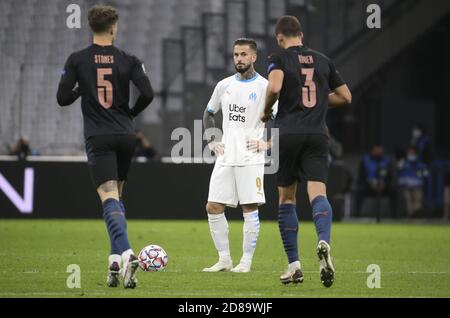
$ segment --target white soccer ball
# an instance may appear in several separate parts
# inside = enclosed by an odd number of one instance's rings
[[[140,268],[144,271],[160,271],[164,269],[167,265],[168,261],[168,256],[166,252],[165,252],[163,248],[157,245],[148,245],[141,250],[138,256]]]

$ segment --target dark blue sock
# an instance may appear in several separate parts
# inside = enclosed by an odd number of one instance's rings
[[[316,230],[318,237],[319,241],[323,240],[330,244],[331,227],[332,219],[332,209],[329,202],[325,196],[317,196],[312,202],[313,219],[315,223]]]
[[[119,198],[119,202],[121,209],[121,211],[123,212],[125,219],[126,217],[126,210],[124,205],[123,200],[122,198]],[[125,229],[127,229],[127,223],[125,223]]]
[[[120,196],[119,201],[119,203],[121,208],[121,212],[122,211],[126,221],[126,211],[123,201],[123,200]],[[127,224],[125,221],[125,229],[127,233]]]
[[[122,198],[119,198],[119,202],[121,209],[121,210],[125,215],[125,209],[124,205],[123,200]]]
[[[281,204],[279,207],[279,211],[278,220],[280,232],[282,239],[285,251],[288,257],[289,263],[291,263],[299,260],[298,251],[298,243],[297,239],[298,231],[298,221],[296,209],[296,206],[291,204]]]
[[[111,244],[111,254],[117,254],[121,255],[125,250],[130,249],[130,245],[128,240],[126,218],[125,220],[124,210],[122,209],[123,205],[121,206],[120,202],[114,199],[107,199],[103,204],[103,212],[104,219],[106,223],[109,235]]]

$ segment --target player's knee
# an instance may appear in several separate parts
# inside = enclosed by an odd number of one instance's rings
[[[286,187],[278,187],[279,197],[279,204],[296,204],[296,199],[297,185],[296,183]]]
[[[323,196],[326,197],[326,187],[324,183],[320,182],[308,182],[307,189],[308,194],[310,202],[312,202],[315,198],[319,196]]]
[[[279,200],[280,204],[295,204],[296,202],[296,194],[295,196],[296,191],[294,190],[290,191],[284,190],[283,191],[279,191]]]
[[[222,205],[212,202],[207,202],[206,206],[206,210],[208,214],[220,214],[224,212],[224,209]]]
[[[100,190],[106,193],[108,193],[113,192],[118,190],[117,181],[115,180],[110,180],[101,184],[98,188],[98,190]]]
[[[311,205],[312,203],[313,205],[314,200],[319,197],[323,197],[327,199],[328,200],[327,198],[326,191],[325,192],[323,191],[316,191],[318,192],[308,193],[309,200]]]
[[[296,192],[294,191],[280,191],[279,196],[279,204],[296,204]]]
[[[247,204],[242,206],[243,213],[248,213],[253,212],[258,209],[258,204]]]
[[[113,180],[109,180],[111,181],[107,181],[102,184],[97,188],[97,192],[102,202],[106,201],[108,199],[114,199],[119,200],[119,196],[117,184],[117,181]]]
[[[280,195],[279,200],[279,204],[296,204],[296,199],[295,195]]]
[[[319,197],[323,197],[327,198],[326,193],[321,193],[322,192],[318,193],[315,193],[307,195],[309,196],[309,200],[311,204],[312,204],[315,199]]]

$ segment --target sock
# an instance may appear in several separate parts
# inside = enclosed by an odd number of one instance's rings
[[[134,254],[133,250],[131,248],[126,250],[121,254],[121,258],[123,265],[124,269],[125,268],[127,263],[128,263],[130,256],[130,255]]]
[[[122,210],[123,214],[126,220],[126,210],[122,199],[120,196],[119,201],[119,203]],[[127,231],[127,223],[125,223],[125,228]]]
[[[229,247],[228,232],[228,223],[224,213],[220,214],[208,214],[208,219],[210,230],[211,235],[219,255],[219,259],[227,261],[231,258],[230,253]]]
[[[113,255],[117,255],[118,253],[120,254],[120,249],[116,243],[115,244],[115,240],[110,237],[111,251],[110,253]],[[122,198],[120,196],[119,201],[119,203],[121,211],[124,213],[124,217],[125,215],[125,209]],[[125,222],[125,230],[127,230],[127,225]],[[121,264],[121,261],[118,261],[119,265]],[[120,255],[119,256],[120,259]]]
[[[298,251],[298,244],[297,240],[298,230],[298,221],[296,209],[296,206],[292,204],[281,204],[279,207],[279,213],[278,218],[279,228],[283,243],[284,248],[287,255],[289,263],[292,263],[299,260]]]
[[[119,201],[111,198],[106,200],[103,204],[103,212],[104,219],[106,223],[110,239],[111,245],[111,250],[110,254],[122,254],[126,250],[130,249],[130,245],[128,240],[126,220],[124,214],[124,212],[121,207]]]
[[[119,201],[119,203],[122,210],[125,216],[125,209],[123,201],[123,200],[120,196]]]
[[[323,240],[329,244],[330,242],[331,229],[332,217],[332,209],[329,202],[325,196],[318,196],[311,202],[313,213],[313,219],[315,223],[316,230],[318,237],[318,241]]]
[[[109,268],[114,262],[117,262],[120,268],[122,263],[121,255],[117,254],[111,254],[110,256],[109,254],[108,260],[108,264]]]
[[[291,271],[293,271],[297,269],[301,269],[301,266],[300,261],[294,261],[296,262],[289,263],[288,268]]]
[[[243,233],[243,254],[241,262],[247,264],[251,264],[257,241],[260,227],[258,210],[243,214],[244,218]]]

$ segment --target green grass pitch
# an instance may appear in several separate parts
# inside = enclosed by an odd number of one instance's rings
[[[217,257],[209,232],[207,221],[129,221],[128,225],[130,240],[135,251],[150,243],[162,245],[169,255],[169,264],[164,272],[138,272],[139,285],[136,289],[110,288],[105,286],[108,249],[109,242],[103,220],[0,220],[0,297],[216,297],[450,297],[450,227],[437,225],[333,224],[332,253],[337,273],[335,283],[329,290],[322,286],[319,279],[318,264],[315,253],[316,234],[312,223],[300,223],[299,248],[305,279],[304,284],[283,286],[279,281],[279,275],[285,269],[286,261],[276,222],[262,222],[260,236],[256,250],[251,274],[240,274],[228,272],[214,273],[202,273],[201,269],[215,263]],[[236,265],[241,256],[242,222],[230,222],[230,243],[233,260]],[[70,274],[66,272],[68,264],[78,264],[81,269],[81,289],[69,289],[65,283]],[[375,263],[381,267],[381,289],[371,289],[367,287],[367,266]]]

